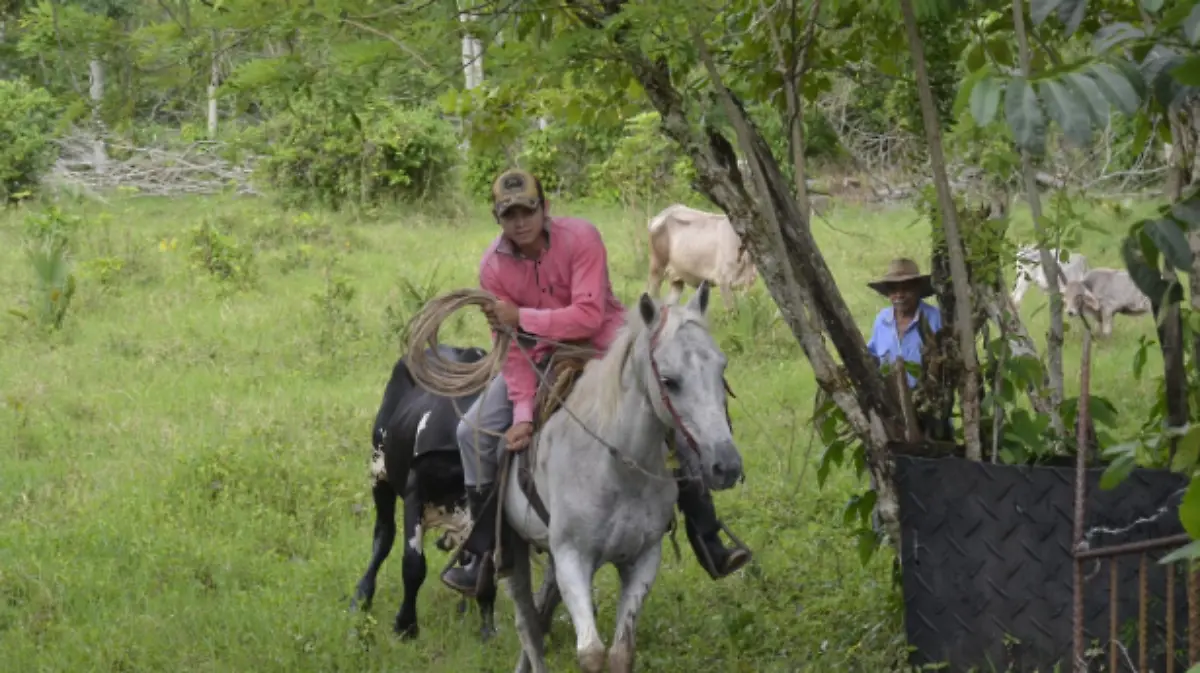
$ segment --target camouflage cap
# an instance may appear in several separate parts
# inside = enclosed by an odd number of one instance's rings
[[[501,216],[511,208],[515,206],[521,206],[534,210],[541,204],[537,179],[526,171],[519,169],[511,169],[501,174],[494,182],[492,188],[493,208],[496,216]]]

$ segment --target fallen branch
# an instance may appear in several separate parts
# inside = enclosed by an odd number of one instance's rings
[[[120,138],[105,138],[109,153],[103,171],[98,171],[93,159],[93,135],[77,131],[59,140],[59,157],[46,179],[47,183],[81,187],[94,193],[119,189],[132,190],[142,196],[167,196],[211,194],[231,191],[243,195],[257,195],[250,182],[253,169],[253,158],[248,158],[240,164],[235,164],[219,156],[218,152],[225,145],[216,141],[200,141],[177,147],[147,147],[135,146]]]

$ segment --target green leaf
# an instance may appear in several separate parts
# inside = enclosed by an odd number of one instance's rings
[[[1127,41],[1144,37],[1146,33],[1141,29],[1125,22],[1121,22],[1103,26],[1097,32],[1093,40],[1093,49],[1100,54],[1104,54],[1116,46]]]
[[[1141,291],[1149,297],[1154,298],[1163,296],[1167,289],[1167,283],[1162,277],[1157,267],[1157,257],[1153,257],[1153,266],[1148,259],[1139,243],[1149,243],[1152,248],[1152,243],[1145,234],[1139,231],[1125,238],[1122,243],[1122,255],[1126,268],[1131,278]],[[1139,228],[1140,224],[1134,227]]]
[[[1179,518],[1185,530],[1193,539],[1200,538],[1200,479],[1193,478],[1190,483],[1179,507]]]
[[[1091,138],[1091,130],[1090,115],[1085,103],[1072,96],[1068,88],[1058,81],[1048,80],[1040,84],[1041,93],[1046,103],[1047,110],[1051,118],[1056,122],[1068,139],[1078,146],[1087,145]]]
[[[1200,4],[1195,4],[1188,15],[1183,21],[1183,30],[1186,38],[1189,44],[1195,45],[1200,36]]]
[[[1141,5],[1147,12],[1154,13],[1158,12],[1163,7],[1163,0],[1142,0]]]
[[[1190,230],[1200,230],[1200,198],[1194,193],[1187,198],[1171,205],[1170,211],[1172,216],[1178,221],[1184,224]]]
[[[1019,148],[1040,154],[1045,140],[1045,120],[1032,86],[1022,77],[1017,76],[1011,79],[1007,87],[1005,98],[1005,113],[1015,141]]]
[[[1123,482],[1132,471],[1136,465],[1135,460],[1135,455],[1131,453],[1126,453],[1118,456],[1112,461],[1102,474],[1100,480],[1099,485],[1102,490],[1111,490]]]
[[[965,63],[969,71],[977,71],[983,67],[986,63],[986,55],[984,51],[984,44],[981,42],[975,42],[970,48],[967,53]]]
[[[1169,70],[1170,75],[1179,83],[1191,86],[1200,86],[1200,55],[1194,55],[1187,58],[1180,64],[1174,67]]]
[[[1183,560],[1188,560],[1200,557],[1200,540],[1194,540],[1187,544],[1174,550],[1168,554],[1164,555],[1158,562],[1160,564],[1168,564]],[[1200,662],[1190,667],[1186,673],[1200,673]]]
[[[1080,25],[1086,14],[1088,0],[1064,0],[1058,7],[1059,18],[1064,24],[1066,28],[1065,33],[1067,37],[1073,35]]]
[[[1090,114],[1093,122],[1100,127],[1108,124],[1110,113],[1110,105],[1094,80],[1080,73],[1066,73],[1064,78],[1067,85],[1074,93]],[[1135,145],[1136,148],[1143,145]]]
[[[1142,114],[1135,117],[1135,134],[1132,146],[1134,148],[1139,148],[1138,151],[1145,147],[1151,133],[1156,128],[1148,115]]]
[[[1177,269],[1190,269],[1192,264],[1193,256],[1190,246],[1184,234],[1173,220],[1167,219],[1159,219],[1148,223],[1144,230],[1153,241],[1158,250],[1163,254],[1164,259]]]
[[[875,531],[870,528],[865,528],[858,531],[858,549],[860,561],[864,566],[868,563],[879,544],[879,536]]]
[[[1034,26],[1038,26],[1045,21],[1048,17],[1064,0],[1031,0],[1031,4],[1030,13]]]
[[[1131,116],[1137,111],[1140,106],[1141,102],[1136,90],[1126,77],[1113,66],[1107,63],[1095,63],[1089,69],[1089,74],[1093,76],[1100,89],[1104,92],[1107,98],[1125,114]]]
[[[984,77],[976,83],[970,94],[970,107],[972,115],[975,119],[978,126],[983,127],[988,125],[994,118],[998,109],[1003,85],[997,78],[989,75]]]
[[[1133,363],[1133,372],[1135,379],[1141,379],[1143,371],[1147,361],[1149,343],[1143,339],[1139,348],[1135,351]]]
[[[1192,425],[1184,435],[1177,441],[1176,453],[1170,467],[1172,471],[1188,473],[1195,469],[1197,461],[1200,460],[1200,425]]]

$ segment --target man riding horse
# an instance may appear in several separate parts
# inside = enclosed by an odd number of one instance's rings
[[[598,229],[585,219],[550,216],[541,183],[530,173],[516,169],[502,173],[492,185],[493,213],[503,232],[487,248],[480,263],[480,287],[498,297],[495,305],[484,310],[493,329],[512,329],[518,331],[499,376],[495,377],[459,423],[457,434],[474,528],[463,548],[488,561],[495,546],[496,514],[500,493],[493,494],[502,444],[515,453],[525,449],[532,439],[539,371],[561,342],[585,342],[602,356],[625,319],[625,308],[613,293],[607,266],[606,249]],[[701,564],[714,580],[731,574],[750,560],[750,551],[739,544],[728,550],[719,536],[722,526],[703,480],[690,476],[682,466],[675,474],[679,488],[678,507],[683,514],[689,543]],[[475,563],[466,567],[454,566],[442,574],[443,583],[467,596],[473,596],[491,563]],[[505,559],[500,559],[500,573],[507,572]]]

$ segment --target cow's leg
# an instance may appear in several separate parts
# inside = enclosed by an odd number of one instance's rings
[[[417,595],[426,577],[427,569],[423,546],[423,535],[421,520],[424,507],[415,488],[410,488],[404,500],[404,546],[402,559],[403,567],[404,596],[395,620],[394,629],[403,639],[414,638],[419,635],[419,627],[417,617]]]
[[[647,291],[652,297],[657,299],[660,295],[661,287],[665,277],[665,264],[661,263],[652,248],[650,252],[649,273]]]
[[[1103,307],[1101,310],[1101,332],[1104,337],[1109,337],[1112,332],[1113,312],[1111,308]]]
[[[383,479],[377,479],[372,489],[376,515],[373,536],[372,555],[367,569],[357,586],[356,594],[351,604],[351,610],[357,610],[360,601],[364,610],[370,609],[376,588],[376,579],[378,571],[392,549],[396,533],[395,512],[396,494],[390,483]]]
[[[685,281],[681,278],[673,278],[670,282],[670,291],[666,300],[667,303],[673,304],[677,304],[685,288]]]
[[[726,312],[732,312],[736,307],[736,303],[732,286],[729,282],[718,284],[723,306]]]
[[[1011,296],[1012,305],[1019,309],[1023,296],[1027,292],[1030,282],[1026,275],[1025,269],[1018,263],[1016,275],[1015,286],[1012,291]]]

